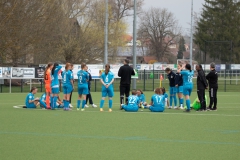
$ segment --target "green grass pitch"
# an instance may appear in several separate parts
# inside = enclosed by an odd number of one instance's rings
[[[128,113],[119,110],[119,92],[115,93],[113,111],[109,114],[107,100],[105,103],[104,112],[99,112],[99,103],[101,96],[101,92],[92,92],[94,103],[98,105],[98,108],[87,108],[84,112],[76,111],[77,92],[73,92],[73,101],[74,109],[68,112],[61,110],[19,109],[12,108],[16,105],[24,104],[26,93],[15,93],[11,94],[5,93],[0,93],[0,159],[5,160],[23,160],[32,159],[36,160],[49,159],[59,159],[112,160],[137,160],[180,159],[187,160],[218,159],[229,159],[234,160],[240,158],[240,94],[237,92],[218,93],[218,111],[184,113],[180,110],[166,109],[164,113],[152,113],[145,109],[143,112],[133,113]],[[144,92],[148,101],[153,92]],[[196,94],[193,92],[192,100],[196,98]],[[41,93],[36,94],[39,98]]]

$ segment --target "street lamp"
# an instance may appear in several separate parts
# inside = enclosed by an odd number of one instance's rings
[[[136,0],[134,0],[134,12],[133,27],[133,69],[136,69],[136,19],[137,21],[136,14],[136,9],[137,11],[136,6]],[[133,89],[136,89],[136,78],[134,78],[133,81]]]

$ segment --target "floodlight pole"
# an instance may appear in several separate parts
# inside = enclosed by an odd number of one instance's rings
[[[105,0],[105,30],[104,45],[104,64],[105,66],[108,62],[108,0]]]
[[[193,0],[192,0],[191,11],[191,34],[190,47],[190,64],[193,68],[192,64],[193,66],[192,62],[192,58],[193,46]]]
[[[134,12],[133,27],[133,69],[136,69],[136,19],[137,21],[136,14],[136,10],[137,12],[136,5],[136,0],[134,0]],[[133,89],[136,89],[136,78],[134,78],[133,81],[133,87],[132,85]]]

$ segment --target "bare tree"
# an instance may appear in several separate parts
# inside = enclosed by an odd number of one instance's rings
[[[156,8],[152,8],[147,11],[143,12],[142,16],[140,18],[140,27],[138,31],[138,35],[139,35],[143,38],[149,40],[150,54],[156,56],[157,60],[161,61],[169,51],[169,47],[172,43],[175,38],[181,35],[181,28],[178,24],[178,22],[174,16],[173,13],[170,12],[166,9]]]

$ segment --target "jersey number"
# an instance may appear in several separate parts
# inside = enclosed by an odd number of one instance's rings
[[[155,96],[156,101],[159,105],[161,102],[162,98],[159,96]]]
[[[192,80],[193,76],[188,76],[188,82],[192,82]]]
[[[82,83],[82,76],[79,76],[79,82]]]
[[[107,84],[108,80],[108,76],[106,76],[105,81]]]
[[[129,99],[129,103],[132,104],[136,103],[136,98],[130,97]]]

